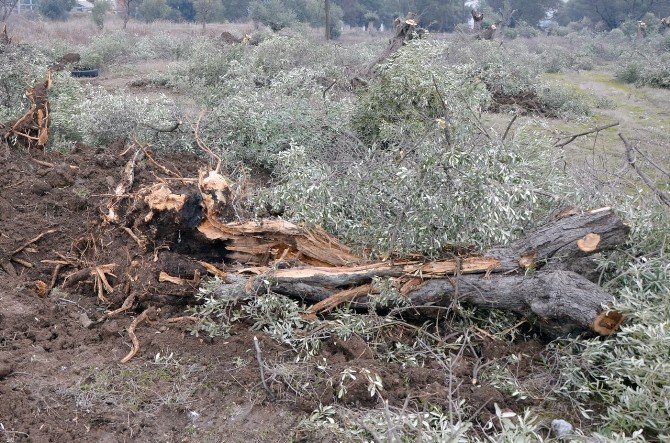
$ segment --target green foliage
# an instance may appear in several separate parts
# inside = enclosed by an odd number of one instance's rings
[[[551,53],[558,50],[549,47],[543,50],[539,48],[540,55],[527,54],[521,61],[514,51],[499,50],[492,42],[482,42],[474,47],[480,50],[474,54],[477,62],[470,67],[472,77],[480,78],[493,97],[492,109],[503,109],[511,104],[515,104],[530,112],[535,112],[551,117],[573,118],[588,115],[590,111],[583,97],[573,90],[567,89],[560,85],[542,81],[541,76],[542,69],[554,70],[560,68],[551,65],[552,58]],[[568,62],[560,58],[556,63],[561,66]]]
[[[368,12],[364,14],[364,18],[367,23],[373,22],[376,25],[379,20],[379,16],[377,13],[373,12]]]
[[[171,149],[172,145],[162,144],[156,133],[152,128],[161,128],[168,127],[181,118],[173,103],[164,97],[160,97],[158,101],[121,94],[108,94],[102,87],[89,92],[86,100],[80,105],[81,113],[75,118],[79,118],[79,127],[86,142],[96,146],[104,147],[120,139],[125,140],[135,137],[138,141],[151,142],[158,149]],[[171,139],[172,143],[179,144],[182,140],[176,139]],[[183,150],[188,146],[180,145]]]
[[[616,79],[621,82],[639,85],[643,85],[660,88],[670,88],[670,54],[662,54],[654,58],[646,56],[642,54],[636,54],[628,58],[615,73]]]
[[[138,9],[138,16],[147,23],[150,23],[162,19],[166,17],[170,11],[170,7],[167,5],[166,0],[143,0]]]
[[[53,83],[49,97],[50,107],[50,130],[53,135],[49,142],[50,148],[64,152],[68,151],[72,142],[83,141],[83,135],[81,125],[81,119],[82,115],[85,111],[84,105],[86,101],[85,91],[81,84],[66,72],[61,72],[53,75],[52,79]]]
[[[177,39],[172,35],[167,32],[160,31],[138,38],[132,46],[132,55],[142,60],[181,60],[192,52],[197,39],[189,36],[183,36]]]
[[[490,96],[483,86],[470,79],[464,69],[442,70],[436,64],[443,56],[448,47],[442,44],[422,41],[414,41],[404,50],[400,51],[388,64],[379,70],[379,78],[360,96],[352,123],[356,131],[363,141],[369,144],[378,143],[390,144],[399,136],[417,137],[436,126],[435,119],[449,114],[450,128],[457,131],[462,130],[467,131],[468,109],[472,109],[476,112],[487,107]]]
[[[505,11],[517,10],[512,17],[512,26],[523,25],[519,22],[525,22],[533,26],[537,26],[540,20],[545,19],[548,11],[556,8],[561,4],[561,0],[485,0],[485,4],[498,13],[501,14]]]
[[[641,67],[635,63],[631,63],[626,65],[621,69],[616,72],[615,76],[618,81],[626,83],[636,83],[640,80],[641,76]]]
[[[201,126],[203,138],[209,146],[220,146],[230,162],[243,161],[248,164],[273,170],[278,161],[277,155],[296,143],[307,145],[316,152],[327,150],[347,127],[351,106],[348,98],[334,104],[323,99],[323,89],[334,81],[339,85],[346,84],[348,80],[345,70],[347,66],[359,66],[367,61],[364,50],[352,51],[334,46],[314,45],[307,39],[280,36],[267,39],[256,47],[240,46],[217,47],[208,41],[199,42],[189,59],[181,87],[192,91],[194,87],[203,93],[198,94],[206,105],[213,109],[204,116]],[[336,95],[338,87],[334,86],[331,90]]]
[[[639,0],[635,1],[625,0],[569,0],[563,3],[557,14],[558,19],[561,24],[580,21],[585,17],[590,19],[594,23],[602,22],[609,29],[613,29],[618,27],[627,20],[637,21],[642,19],[645,15],[650,12],[662,17],[670,15],[670,6],[665,2],[658,2],[654,0]]]
[[[32,46],[19,44],[12,44],[2,48],[0,52],[0,124],[23,114],[28,107],[29,102],[25,96],[26,88],[34,82],[41,81],[46,78],[46,67],[49,61],[45,55]]]
[[[195,21],[196,12],[193,0],[167,0],[167,5],[173,10],[168,16],[169,19],[177,21],[183,20],[188,21]]]
[[[207,23],[221,21],[224,10],[223,4],[221,0],[194,0],[194,6],[196,13],[196,20],[204,26]]]
[[[70,11],[76,4],[76,0],[41,0],[38,5],[38,10],[42,16],[52,20],[67,20]]]
[[[81,59],[80,63],[83,67],[96,68],[107,68],[114,63],[127,56],[131,53],[134,43],[134,39],[130,34],[120,31],[108,32],[94,36],[89,43],[80,51]]]
[[[249,4],[250,17],[254,20],[256,20],[271,28],[275,32],[290,26],[296,22],[297,18],[295,11],[286,7],[282,0],[255,0]]]
[[[111,8],[111,6],[109,2],[105,0],[99,0],[95,2],[93,7],[91,11],[91,16],[93,21],[99,29],[103,29],[105,17],[107,13]]]
[[[467,70],[444,71],[439,55],[445,49],[438,44],[421,42],[410,45],[380,71],[380,76],[360,98],[352,115],[352,124],[362,138],[345,135],[336,153],[322,152],[316,155],[312,144],[292,143],[289,149],[277,156],[279,163],[275,169],[282,182],[263,197],[266,203],[293,219],[321,225],[349,243],[363,246],[381,255],[393,252],[421,252],[438,256],[447,245],[463,242],[485,245],[510,241],[526,225],[542,214],[546,200],[542,195],[558,191],[564,179],[543,147],[546,140],[531,131],[520,130],[514,142],[501,144],[488,139],[489,134],[483,132],[478,116],[489,100],[489,93],[467,75]]]

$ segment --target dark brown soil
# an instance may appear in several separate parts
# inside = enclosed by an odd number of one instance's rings
[[[69,155],[12,147],[0,164],[0,250],[0,354],[0,436],[9,441],[96,442],[137,441],[297,441],[298,423],[320,404],[336,402],[360,408],[379,407],[379,399],[370,396],[363,376],[350,384],[345,398],[337,401],[335,388],[324,381],[313,380],[313,387],[296,396],[282,377],[272,376],[269,384],[277,399],[273,402],[262,387],[252,337],[258,336],[268,367],[294,362],[294,353],[244,322],[235,324],[230,339],[199,337],[190,334],[188,322],[170,323],[166,319],[181,315],[195,289],[158,282],[158,271],[192,279],[199,267],[192,258],[204,258],[223,268],[216,251],[188,250],[188,239],[177,239],[169,232],[161,244],[151,244],[143,251],[122,228],[102,224],[101,211],[118,182],[130,155],[122,142],[103,150],[80,145]],[[402,407],[408,397],[413,405],[427,403],[448,406],[460,398],[466,402],[465,415],[484,425],[494,415],[494,404],[517,411],[540,402],[532,399],[518,400],[479,380],[473,380],[476,366],[495,360],[502,362],[512,353],[522,355],[514,368],[520,378],[536,373],[543,347],[539,342],[503,343],[474,334],[476,346],[459,356],[450,370],[430,360],[423,366],[408,367],[378,359],[368,343],[356,336],[346,341],[327,338],[315,363],[305,363],[301,370],[309,374],[324,357],[335,380],[344,368],[367,369],[383,378],[383,396],[391,405]],[[86,276],[72,285],[73,276],[84,268],[115,263],[107,305],[99,300],[91,279]],[[139,354],[127,364],[119,363],[131,347],[126,329],[139,312],[149,306],[157,307],[154,320],[140,324],[137,331],[141,346]],[[185,177],[194,177],[204,162],[193,154],[163,155],[159,163]],[[138,296],[135,309],[98,322],[106,310],[118,308],[130,293]],[[136,167],[136,183],[152,181],[161,173],[144,160]],[[386,330],[387,342],[412,340],[412,330],[400,327]],[[24,264],[9,260],[12,251],[50,229],[56,229],[14,256]],[[55,285],[45,298],[38,297],[40,281],[49,286],[55,274]],[[58,261],[68,262],[53,274]],[[130,286],[120,283],[132,279]]]

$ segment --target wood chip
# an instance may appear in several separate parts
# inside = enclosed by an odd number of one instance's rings
[[[37,295],[41,298],[45,298],[48,294],[48,286],[45,282],[41,280],[37,280],[35,283],[35,287]]]
[[[159,274],[159,282],[168,282],[177,285],[185,285],[187,282],[187,280],[178,277],[172,276],[163,271],[162,270]]]

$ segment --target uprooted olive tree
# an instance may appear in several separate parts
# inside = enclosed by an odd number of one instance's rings
[[[529,231],[520,239],[506,246],[493,248],[480,254],[458,255],[434,261],[421,258],[369,261],[353,253],[347,246],[318,228],[308,229],[280,219],[237,221],[232,204],[231,183],[216,171],[201,174],[198,180],[186,179],[175,185],[160,182],[143,187],[133,195],[132,201],[120,204],[119,200],[111,199],[104,214],[109,223],[120,223],[137,234],[143,244],[177,243],[177,236],[188,236],[191,251],[210,251],[214,248],[226,264],[226,277],[221,284],[248,294],[261,293],[268,290],[314,304],[307,312],[312,316],[324,313],[342,303],[364,303],[378,292],[375,282],[380,278],[389,279],[419,316],[434,316],[438,307],[447,307],[456,302],[465,302],[481,307],[508,310],[523,316],[551,337],[590,331],[604,335],[612,334],[623,320],[620,314],[609,309],[614,298],[590,280],[596,267],[591,256],[597,252],[615,248],[626,240],[628,229],[610,208],[587,211],[569,208],[557,213],[545,223]],[[194,278],[195,269],[184,266],[173,275],[162,271],[162,279],[178,285]],[[120,208],[133,208],[130,213]],[[127,188],[118,195],[127,195]]]

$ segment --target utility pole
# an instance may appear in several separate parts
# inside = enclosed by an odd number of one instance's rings
[[[324,3],[325,11],[325,37],[327,41],[331,40],[332,36],[331,37],[330,15],[330,0],[324,0],[325,4]]]

